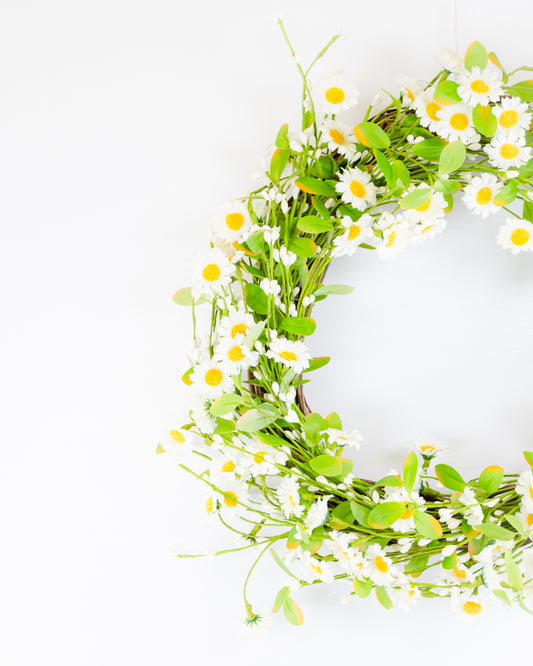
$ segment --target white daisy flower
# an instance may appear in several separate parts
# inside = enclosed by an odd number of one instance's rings
[[[468,145],[478,137],[472,118],[472,108],[463,103],[454,104],[445,106],[437,113],[441,121],[438,127],[438,134],[449,141],[459,140]]]
[[[332,553],[343,570],[353,575],[357,574],[362,575],[367,564],[360,550],[355,548],[350,545],[350,535],[341,532],[333,531],[329,534],[330,539],[327,543]]]
[[[464,72],[464,63],[462,58],[453,50],[446,48],[437,49],[436,55],[436,59],[442,68],[450,72],[458,74]]]
[[[465,583],[473,583],[476,578],[475,574],[461,563],[459,563],[452,569],[446,570],[448,569],[440,568],[439,576],[447,585],[457,585],[461,586]]]
[[[525,533],[529,536],[533,535],[533,508],[530,503],[524,502],[520,510],[515,515],[521,523]]]
[[[386,554],[385,550],[378,544],[372,544],[366,549],[365,558],[368,564],[366,574],[378,586],[391,585],[398,576],[400,572],[393,566],[392,561]]]
[[[413,440],[413,447],[416,452],[417,451],[425,458],[431,459],[440,452],[448,449],[448,447],[444,445],[433,443],[428,442],[424,440]]]
[[[212,434],[216,427],[216,421],[210,413],[209,408],[203,395],[197,394],[191,399],[191,413],[192,419],[202,434]]]
[[[340,446],[344,446],[347,445],[355,448],[359,451],[360,444],[364,439],[362,435],[356,430],[354,430],[350,433],[344,431],[339,429],[334,429],[330,428],[325,431],[329,438],[330,444],[336,444]]]
[[[221,511],[225,513],[241,513],[247,509],[241,505],[246,503],[249,498],[248,485],[235,478],[229,478],[223,478],[219,480],[218,487],[220,489],[219,498]]]
[[[276,475],[280,473],[275,465],[285,465],[288,459],[287,454],[282,450],[266,444],[259,440],[255,440],[245,447],[249,455],[247,456],[248,460],[248,467],[254,476],[261,475]]]
[[[508,218],[506,222],[499,230],[497,236],[497,241],[505,250],[510,250],[514,255],[524,251],[533,251],[533,226],[530,222],[516,218]]]
[[[210,468],[210,477],[215,480],[234,478],[236,474],[240,474],[244,471],[245,463],[243,456],[238,450],[227,447],[224,450],[219,452],[212,460]]]
[[[533,510],[533,474],[531,470],[526,470],[520,474],[516,484],[516,490],[517,494],[521,495],[523,499],[523,505]]]
[[[329,495],[322,496],[309,507],[307,514],[304,520],[304,526],[308,533],[311,533],[315,528],[320,526],[325,522],[328,512],[328,500],[333,496]]]
[[[270,347],[266,354],[266,356],[291,368],[298,374],[308,367],[310,356],[308,349],[304,343],[300,341],[292,341],[280,336],[270,342]]]
[[[383,213],[375,228],[382,229],[383,237],[377,246],[377,250],[378,256],[382,259],[390,259],[405,249],[410,239],[410,226],[407,220],[401,215],[395,216],[389,213]]]
[[[164,453],[168,453],[173,459],[178,459],[193,451],[193,437],[190,432],[186,430],[170,429],[165,434],[158,444],[156,451],[157,454]]]
[[[457,81],[459,85],[457,91],[462,100],[474,108],[477,104],[487,105],[491,102],[497,102],[503,93],[501,86],[502,75],[500,70],[489,68],[482,70],[477,66],[473,66],[471,70],[467,70],[458,75]]]
[[[312,556],[310,552],[304,551],[299,556],[299,561],[301,565],[301,578],[307,582],[311,583],[316,580],[320,580],[323,582],[330,583],[334,581],[333,573],[328,563],[320,560]]]
[[[197,258],[194,264],[192,277],[193,279],[192,294],[196,298],[203,294],[220,294],[224,288],[228,286],[235,271],[235,266],[220,249],[213,248]]]
[[[225,337],[221,339],[215,350],[214,358],[222,363],[224,367],[230,375],[237,374],[242,370],[252,366],[257,365],[259,357],[258,352],[252,351],[244,344],[245,336],[240,333],[233,337]]]
[[[473,177],[469,183],[464,187],[463,201],[470,211],[484,218],[491,214],[499,212],[500,207],[495,204],[493,200],[495,196],[499,193],[503,186],[501,182],[494,174],[484,173],[479,176]]]
[[[246,238],[252,226],[252,221],[249,214],[247,206],[241,201],[234,201],[223,206],[216,212],[213,230],[215,234],[229,243],[240,242]]]
[[[492,109],[498,121],[498,132],[519,131],[526,131],[530,129],[532,118],[531,112],[527,103],[523,102],[517,97],[504,97],[499,104],[495,105]]]
[[[412,108],[416,96],[420,94],[423,90],[421,83],[412,77],[408,76],[401,76],[396,78],[400,86],[400,93],[402,102],[410,108]]]
[[[413,106],[416,113],[420,119],[420,123],[423,127],[427,127],[431,132],[438,132],[442,121],[439,114],[443,107],[433,100],[433,95],[435,91],[435,85],[417,94],[413,102]]]
[[[434,223],[439,218],[444,217],[447,204],[442,193],[438,192],[433,192],[427,202],[415,208],[406,210],[402,214],[403,218],[412,224],[423,223],[429,222]],[[427,184],[422,183],[417,186],[411,185],[404,196],[419,189],[428,189]]]
[[[244,304],[240,303],[237,307],[231,305],[228,310],[228,314],[220,321],[220,333],[221,337],[229,337],[234,338],[239,335],[247,336],[249,330],[255,323],[253,315],[245,311]]]
[[[419,598],[421,598],[421,594],[419,589],[413,582],[408,582],[398,587],[393,588],[392,592],[399,607],[406,611],[413,605],[414,605]]]
[[[342,217],[340,221],[344,232],[333,240],[334,247],[332,251],[332,256],[336,257],[347,256],[351,256],[365,239],[369,237],[375,237],[372,229],[373,219],[371,216],[365,213],[355,223],[350,217],[346,216]]]
[[[327,144],[331,151],[336,151],[340,154],[352,158],[356,152],[355,145],[355,137],[352,130],[346,125],[335,120],[327,119],[322,123],[321,131],[323,139]]]
[[[359,93],[351,81],[340,73],[321,82],[313,91],[313,96],[322,109],[325,114],[336,114],[354,107],[359,102]]]
[[[497,133],[492,139],[489,145],[485,146],[485,151],[492,165],[500,169],[506,170],[513,167],[519,167],[527,162],[531,157],[531,149],[526,143],[525,136],[515,131],[510,131],[504,134]]]
[[[340,175],[340,180],[336,185],[337,192],[341,193],[343,201],[348,204],[359,210],[363,210],[369,206],[376,204],[376,187],[372,182],[369,174],[357,168],[346,168]]]
[[[303,514],[305,507],[300,503],[299,486],[298,482],[292,477],[285,477],[278,488],[276,494],[280,503],[280,507],[284,515],[288,518],[292,515],[298,518]]]
[[[199,364],[195,367],[190,377],[196,390],[203,396],[210,399],[215,399],[224,393],[233,392],[235,386],[227,369],[222,363],[215,359],[210,359]]]
[[[473,527],[483,522],[483,510],[476,498],[473,490],[466,486],[462,493],[459,495],[458,500],[465,508],[462,512],[466,521],[467,521],[469,525]]]
[[[458,592],[454,592],[451,596],[452,602],[452,607],[461,620],[469,623],[474,622],[487,613],[490,607],[486,598],[478,595],[474,595],[467,591],[463,592],[458,588],[452,588]]]

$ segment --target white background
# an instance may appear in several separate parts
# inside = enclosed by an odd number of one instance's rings
[[[93,0],[89,2],[4,0],[0,12],[1,110],[0,153],[2,438],[0,498],[0,663],[4,666],[65,665],[282,664],[316,661],[407,664],[420,657],[436,664],[528,657],[532,618],[521,613],[496,610],[486,622],[474,628],[457,624],[446,603],[420,603],[408,614],[383,611],[372,599],[340,606],[341,588],[309,589],[296,596],[305,614],[305,626],[296,629],[278,617],[266,639],[240,638],[233,625],[241,610],[240,586],[252,555],[177,561],[170,548],[192,553],[232,545],[224,531],[203,521],[202,488],[153,452],[163,430],[184,420],[186,392],[180,381],[190,334],[188,312],[171,303],[172,292],[187,284],[191,257],[206,246],[208,217],[219,204],[252,188],[263,152],[282,122],[297,123],[299,82],[272,16],[279,7],[304,63],[340,28],[347,36],[317,70],[317,77],[330,74],[339,62],[357,82],[364,106],[381,87],[396,92],[395,76],[407,73],[428,80],[435,72],[434,51],[454,44],[452,1],[250,1]],[[313,407],[324,413],[337,408],[348,427],[359,428],[367,438],[355,469],[366,477],[402,464],[410,438],[432,438],[453,448],[444,458],[472,476],[494,461],[515,472],[523,468],[520,451],[533,448],[532,410],[533,254],[513,257],[495,245],[498,220],[473,219],[459,203],[443,236],[386,264],[364,251],[333,266],[328,279],[356,286],[352,296],[331,298],[316,309],[318,328],[311,351],[334,357],[330,365],[316,374],[307,394]],[[482,41],[511,68],[533,62],[530,34],[533,11],[528,0],[461,2],[458,15],[458,45],[461,53],[474,38]],[[267,561],[250,587],[257,604],[269,606],[285,575]]]

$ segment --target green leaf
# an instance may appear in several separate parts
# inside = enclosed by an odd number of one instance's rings
[[[311,317],[287,317],[280,323],[280,329],[288,333],[301,336],[305,336],[312,335],[316,328],[316,322]]]
[[[514,591],[518,592],[522,589],[523,583],[522,575],[517,565],[512,556],[511,550],[506,550],[505,555],[505,567],[509,582],[511,586]]]
[[[533,203],[530,202],[525,200],[523,202],[523,209],[522,218],[530,222],[533,222]]]
[[[309,362],[308,367],[303,370],[302,373],[310,372],[318,369],[328,364],[330,360],[330,357],[313,357]]]
[[[317,434],[321,432],[326,429],[326,422],[320,414],[314,412],[310,412],[306,417],[304,423],[304,429],[307,434]]]
[[[503,83],[507,83],[508,79],[509,78],[496,54],[493,52],[489,52],[488,55],[488,59],[502,71],[502,77]]]
[[[498,589],[494,589],[493,592],[494,595],[503,602],[510,607],[511,607],[511,603],[505,591],[503,590]]]
[[[522,525],[519,519],[515,516],[511,514],[507,514],[506,516],[505,514],[505,520],[515,529],[518,534],[522,535],[524,534],[524,530]]]
[[[281,416],[278,411],[278,416],[268,410],[264,409],[261,410],[258,408],[247,410],[237,421],[237,429],[246,432],[254,432],[260,430],[268,425]]]
[[[288,129],[288,124],[283,124],[278,132],[275,142],[276,147],[282,150],[286,150],[289,148]]]
[[[274,603],[272,610],[273,613],[277,613],[282,606],[285,600],[290,591],[288,586],[284,586],[286,587],[281,588],[277,594]]]
[[[389,187],[392,185],[392,167],[390,163],[383,153],[375,148],[374,152],[379,168],[381,169]]]
[[[523,102],[529,103],[533,102],[533,80],[526,80],[515,84],[507,88],[507,93],[513,96],[519,97]]]
[[[314,293],[315,296],[326,295],[344,295],[352,293],[354,289],[353,287],[347,285],[335,284],[328,285],[323,285],[316,289]]]
[[[463,491],[466,485],[466,483],[458,472],[450,466],[445,464],[437,464],[435,468],[436,475],[441,484],[447,488],[456,491]]]
[[[500,191],[493,199],[493,203],[498,206],[502,207],[507,205],[513,201],[517,195],[518,189],[516,180],[509,180],[506,184]]]
[[[446,142],[440,139],[435,138],[431,138],[412,144],[411,145],[411,150],[413,154],[429,161],[438,161],[443,150],[446,145]]]
[[[263,231],[257,231],[247,237],[243,244],[254,254],[262,254],[266,246],[266,241],[265,243]]]
[[[442,562],[442,565],[444,569],[449,570],[453,569],[457,564],[458,562],[457,555],[455,552],[450,555],[444,558]]]
[[[428,513],[418,510],[414,510],[414,520],[415,526],[419,534],[426,538],[435,539],[440,539],[443,535],[442,527],[438,520]]]
[[[340,416],[336,412],[332,412],[326,416],[325,420],[327,428],[342,430],[342,422]]]
[[[411,452],[407,457],[404,464],[403,472],[404,486],[408,493],[412,492],[416,478],[418,467],[418,460],[417,456],[415,452]]]
[[[479,486],[489,495],[497,491],[502,482],[504,473],[504,471],[502,467],[495,465],[491,465],[482,472],[479,478]]]
[[[393,175],[392,177],[393,183],[392,187],[396,187],[398,185],[404,189],[408,188],[410,184],[410,176],[406,166],[402,161],[398,160],[393,160],[392,165]]]
[[[336,192],[331,186],[324,182],[315,178],[309,177],[300,177],[295,181],[295,185],[304,192],[317,195],[331,197],[336,197]]]
[[[488,60],[488,55],[484,46],[478,41],[474,41],[468,47],[465,54],[465,68],[470,69],[475,66],[478,66],[482,71],[487,66]]]
[[[217,424],[215,430],[215,434],[222,434],[235,431],[236,429],[235,423],[233,421],[219,417],[217,417],[216,420]]]
[[[351,506],[353,502],[347,501],[343,501],[331,512],[331,516],[338,525],[336,529],[342,529],[353,525],[355,518]]]
[[[340,476],[343,478],[352,472],[353,468],[353,461],[345,457],[341,456],[336,456],[337,459],[340,460],[342,467]]]
[[[329,221],[330,215],[329,211],[326,207],[322,201],[315,196],[311,198],[312,205],[322,218]]]
[[[448,144],[442,151],[439,161],[439,174],[448,174],[453,172],[460,168],[464,163],[466,156],[466,147],[459,139]]]
[[[357,523],[364,527],[370,527],[368,523],[368,516],[370,512],[368,508],[358,504],[354,502],[351,502],[351,509]]]
[[[392,608],[393,604],[389,596],[385,587],[383,586],[376,586],[376,596],[378,600],[383,607],[388,610]]]
[[[438,179],[433,185],[434,190],[442,193],[445,195],[452,195],[461,190],[462,184],[456,181],[448,179],[446,180],[442,180]]]
[[[284,170],[288,163],[290,156],[290,149],[282,150],[278,148],[274,151],[271,161],[269,171],[271,179],[277,184]]]
[[[223,394],[212,403],[209,410],[213,416],[222,416],[233,411],[238,406],[243,404],[244,402],[241,396],[234,394]]]
[[[271,548],[270,547],[270,552],[273,558],[280,568],[288,575],[294,578],[297,578],[290,571],[283,562],[279,556],[276,552],[276,551]]]
[[[193,300],[190,286],[179,290],[173,295],[173,301],[179,305],[186,306],[193,306]]]
[[[387,487],[400,487],[402,484],[402,478],[398,475],[387,475],[382,478],[374,484],[374,487],[384,486]]]
[[[290,239],[287,246],[288,250],[300,257],[309,258],[314,256],[316,252],[317,247],[315,242],[311,239],[306,237],[296,237]]]
[[[325,220],[321,217],[312,215],[308,215],[299,219],[297,223],[297,228],[304,233],[316,234],[329,231],[333,229],[333,223],[329,220]]]
[[[507,540],[514,539],[515,535],[511,531],[496,524],[492,523],[484,523],[476,526],[475,525],[475,529],[491,539],[503,540]]]
[[[358,578],[354,578],[353,583],[354,592],[361,598],[367,598],[370,594],[374,584],[371,580],[367,578],[363,581],[359,580]]]
[[[243,343],[250,349],[253,349],[254,345],[257,340],[261,335],[267,323],[263,320],[254,324],[249,328]]]
[[[528,451],[524,451],[523,454],[525,458],[529,465],[533,467],[533,452]]]
[[[432,188],[421,188],[417,189],[403,197],[400,201],[400,207],[405,210],[414,209],[427,203],[430,199],[432,192]]]
[[[317,161],[313,163],[309,171],[311,175],[323,180],[332,178],[334,176],[336,169],[336,162],[330,157],[326,155],[320,157]]]
[[[438,84],[433,95],[433,99],[440,105],[448,105],[458,103],[462,101],[457,91],[459,84],[447,79]]]
[[[408,561],[405,567],[405,573],[410,574],[417,573],[426,569],[429,559],[429,555],[421,555],[414,557],[409,561]]]
[[[354,222],[358,221],[361,217],[363,215],[363,211],[358,210],[349,205],[339,205],[338,212],[343,216],[347,216]]]
[[[309,460],[309,464],[314,471],[318,474],[330,477],[339,476],[342,471],[342,462],[337,458],[326,454],[322,454]]]
[[[353,129],[354,134],[358,142],[368,147],[380,149],[388,148],[390,145],[390,139],[384,130],[376,124],[371,122],[362,122]]]
[[[284,600],[283,607],[284,614],[287,620],[293,624],[299,626],[303,624],[303,617],[302,612],[300,608],[296,603],[290,596],[286,596]]]
[[[491,137],[496,133],[498,122],[496,117],[492,111],[492,109],[489,105],[485,106],[478,104],[473,110],[473,119],[474,125],[477,131],[484,136]]]
[[[258,314],[265,315],[268,313],[268,306],[269,302],[268,297],[260,286],[252,282],[245,284],[244,291],[245,300],[250,309]]]
[[[406,511],[406,506],[404,503],[396,502],[385,502],[374,507],[370,512],[367,519],[368,524],[376,529],[384,529],[391,526],[391,525],[402,517]]]

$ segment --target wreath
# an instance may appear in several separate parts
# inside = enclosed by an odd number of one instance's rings
[[[302,391],[310,375],[328,363],[329,357],[311,357],[305,340],[314,333],[313,305],[331,295],[350,293],[350,287],[325,282],[328,267],[333,258],[371,250],[384,259],[442,233],[458,192],[471,212],[484,218],[505,209],[507,218],[497,235],[497,243],[514,254],[533,250],[533,193],[532,125],[533,79],[511,83],[511,77],[529,66],[506,72],[496,55],[475,40],[462,59],[448,49],[436,54],[442,70],[427,84],[406,78],[387,106],[376,98],[353,130],[344,115],[357,105],[359,94],[351,81],[340,71],[310,90],[309,71],[339,37],[335,35],[304,71],[279,20],[282,31],[303,81],[301,130],[293,133],[283,124],[270,151],[264,184],[247,196],[222,206],[213,218],[209,249],[195,260],[191,287],[177,291],[173,300],[192,309],[194,342],[183,381],[191,387],[190,422],[170,432],[156,450],[178,456],[180,467],[206,484],[206,513],[220,520],[240,542],[216,554],[246,549],[260,550],[244,581],[245,625],[261,625],[269,613],[254,609],[247,597],[247,583],[258,562],[269,551],[287,578],[273,599],[273,612],[282,609],[289,622],[301,624],[303,614],[294,598],[305,586],[344,580],[347,594],[366,598],[372,593],[385,608],[410,606],[420,598],[448,597],[459,614],[467,619],[482,615],[491,603],[516,604],[529,612],[533,601],[533,452],[523,452],[529,467],[521,473],[506,474],[500,465],[491,465],[469,481],[450,465],[434,463],[441,446],[417,441],[399,473],[393,470],[376,481],[355,477],[350,452],[359,448],[362,437],[357,430],[346,430],[337,412],[325,416],[311,410]],[[196,318],[201,306],[208,325],[201,331]],[[181,458],[186,452],[198,465]]]

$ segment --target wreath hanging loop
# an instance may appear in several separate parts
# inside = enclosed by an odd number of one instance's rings
[[[352,288],[324,282],[328,265],[336,257],[370,251],[385,259],[442,233],[458,193],[473,214],[485,218],[504,210],[508,217],[496,236],[499,245],[515,254],[533,251],[532,80],[510,81],[527,66],[507,73],[495,54],[473,41],[462,60],[448,49],[438,53],[441,70],[428,84],[407,78],[387,105],[377,98],[364,114],[348,123],[360,95],[351,81],[340,72],[310,89],[310,69],[338,38],[332,38],[306,71],[302,68],[280,23],[303,82],[301,130],[293,133],[283,124],[269,153],[264,184],[244,198],[223,205],[214,217],[208,250],[194,262],[192,287],[177,291],[173,300],[192,309],[194,343],[183,380],[192,390],[190,422],[169,434],[156,450],[181,456],[188,452],[195,463],[180,460],[180,466],[206,484],[206,513],[222,522],[242,543],[227,550],[260,549],[243,586],[247,626],[257,626],[265,616],[252,608],[245,593],[250,574],[264,553],[270,552],[287,578],[272,604],[294,624],[302,623],[302,613],[294,598],[300,588],[323,582],[343,581],[348,595],[364,598],[373,592],[384,607],[408,606],[419,598],[448,597],[461,615],[470,618],[483,614],[490,603],[517,604],[531,613],[533,590],[533,475],[530,468],[508,475],[500,465],[491,465],[468,481],[450,464],[433,464],[442,447],[418,441],[398,472],[392,470],[376,482],[355,477],[350,452],[358,449],[363,438],[356,430],[346,431],[338,414],[323,415],[310,409],[302,390],[310,374],[327,364],[328,357],[311,357],[306,341],[317,326],[310,313],[315,304],[332,295],[349,293]],[[207,332],[198,331],[197,309],[211,309]],[[529,466],[533,465],[533,452],[523,453]]]

